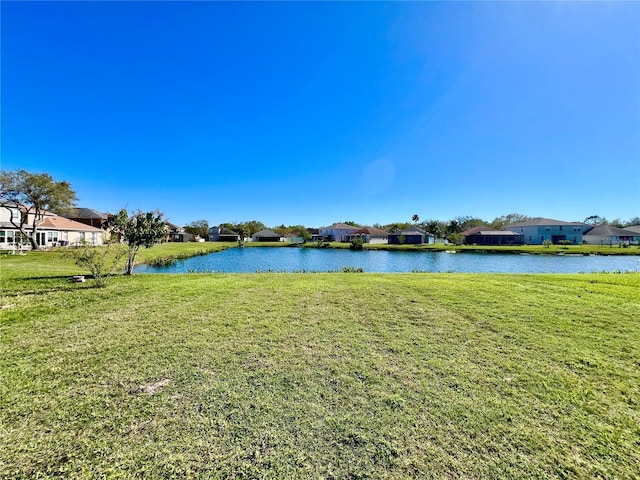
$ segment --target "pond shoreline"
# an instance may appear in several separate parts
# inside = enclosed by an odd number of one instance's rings
[[[365,249],[360,251],[353,251],[343,248],[281,248],[270,248],[266,245],[260,245],[267,248],[239,248],[231,246],[210,255],[200,255],[196,258],[169,258],[161,256],[157,260],[138,265],[136,273],[210,273],[303,272],[333,272],[351,269],[371,273],[421,272],[509,273],[572,273],[614,271],[619,272],[640,272],[640,255],[591,255],[580,252],[562,252],[551,254],[533,254],[526,252],[503,251],[498,253],[471,251],[472,255],[457,255],[454,250],[408,250],[404,249],[384,250]]]

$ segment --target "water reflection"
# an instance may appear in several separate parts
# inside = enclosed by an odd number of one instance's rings
[[[255,248],[234,248],[204,256],[190,258],[165,267],[137,266],[134,271],[141,273],[227,272],[234,273],[248,273],[260,271],[292,272],[297,271],[340,271],[345,267],[361,268],[366,272],[396,273],[418,271],[437,272],[502,273],[569,273],[611,271],[640,271],[640,256],[569,256],[465,253],[449,254],[442,252],[363,251],[355,252],[345,250],[296,248],[282,248],[257,247]]]

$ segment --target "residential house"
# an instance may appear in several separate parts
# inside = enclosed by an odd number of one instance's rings
[[[336,223],[327,227],[323,227],[319,229],[319,233],[320,239],[327,241],[342,242],[349,242],[349,238],[352,233],[361,228],[355,226],[342,223]]]
[[[37,222],[36,241],[42,247],[50,247],[76,245],[86,242],[91,245],[102,245],[104,241],[104,232],[99,228],[88,225],[45,211]],[[24,238],[17,227],[11,221],[18,225],[23,214],[17,207],[3,205],[0,209],[0,249],[12,249],[19,245],[24,245],[30,249],[28,239]],[[29,213],[27,222],[30,226],[33,221],[34,213]]]
[[[169,222],[165,222],[167,226],[168,230],[168,234],[167,239],[168,242],[188,242],[193,241],[195,235],[186,232],[184,227],[180,227],[176,225]]]
[[[384,230],[372,227],[364,227],[356,230],[352,232],[349,236],[349,242],[355,238],[361,238],[364,243],[377,244],[388,244],[388,232]]]
[[[476,226],[461,233],[464,238],[464,243],[468,245],[490,245],[494,246],[501,245],[521,245],[524,243],[524,239],[523,235],[515,232],[493,229],[485,225],[480,226]]]
[[[391,233],[388,236],[388,244],[435,244],[435,236],[415,226],[412,226],[403,230]]]
[[[625,229],[614,227],[610,225],[599,225],[588,230],[583,236],[583,242],[592,245],[613,245],[634,243],[640,240],[640,232],[635,232],[629,229]]]
[[[0,206],[0,250],[15,250],[16,244],[21,244],[21,235],[19,231],[15,226],[20,224],[21,214],[20,209],[16,206],[4,204]]]
[[[102,228],[103,224],[108,218],[108,214],[104,213],[88,208],[69,208],[59,214],[62,216],[80,223],[98,228]]]
[[[264,229],[257,232],[252,235],[252,242],[277,242],[281,241],[281,236],[270,230]]]
[[[233,231],[226,227],[220,226],[215,226],[209,228],[209,241],[226,242],[237,242],[239,239],[239,234]]]
[[[503,230],[515,232],[522,235],[525,244],[538,245],[544,244],[547,240],[556,245],[559,241],[569,241],[573,244],[579,244],[583,242],[583,234],[593,226],[580,222],[568,222],[557,220],[538,217],[506,226]]]

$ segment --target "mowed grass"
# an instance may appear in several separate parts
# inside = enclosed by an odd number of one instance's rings
[[[54,255],[37,252],[23,257],[1,257],[2,309],[0,313],[0,478],[531,478],[638,478],[640,459],[640,274],[532,275],[431,274],[227,274],[141,275],[113,278],[105,290],[68,282],[78,268]]]

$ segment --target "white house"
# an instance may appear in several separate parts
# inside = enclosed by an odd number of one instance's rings
[[[342,223],[335,223],[335,224],[325,227],[319,229],[319,234],[322,238],[326,238],[330,241],[341,242],[348,242],[351,235],[356,231],[361,228],[350,225]]]
[[[349,240],[356,238],[361,238],[365,243],[376,244],[388,244],[388,232],[384,230],[372,227],[364,227],[353,231],[349,236]]]

